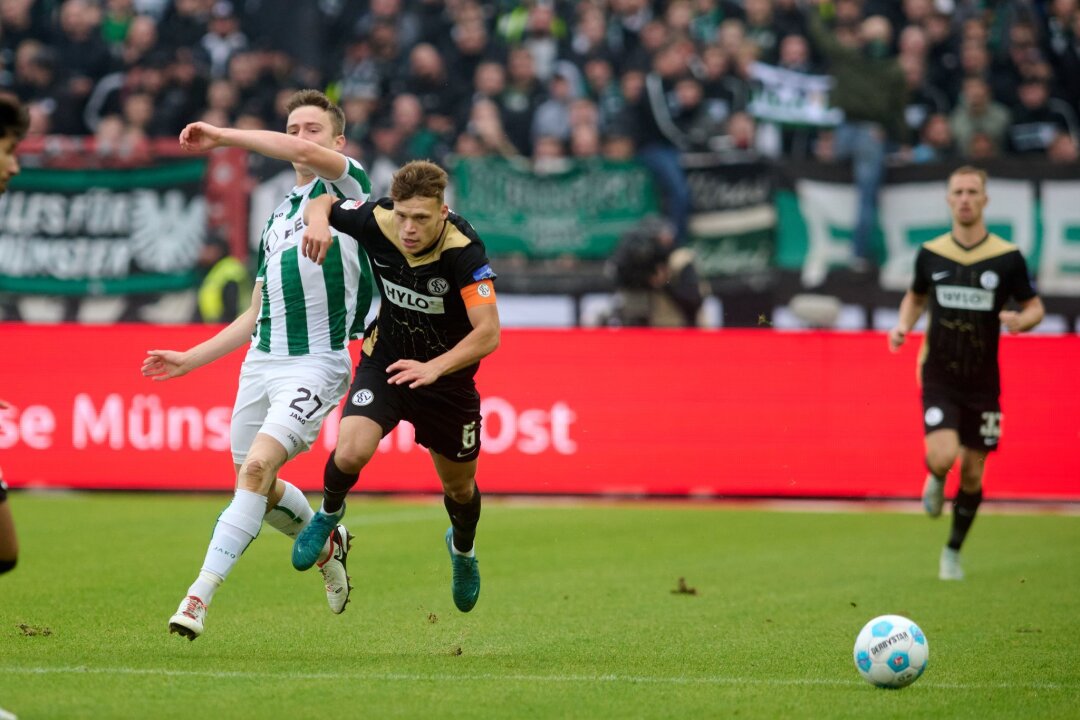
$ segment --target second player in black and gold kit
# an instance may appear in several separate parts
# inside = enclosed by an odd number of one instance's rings
[[[952,529],[939,563],[939,577],[948,581],[964,578],[958,555],[982,499],[982,479],[988,453],[997,449],[1001,433],[1000,381],[998,351],[1001,326],[1014,334],[1032,329],[1043,319],[1043,305],[1029,279],[1026,263],[1018,247],[988,232],[982,213],[987,201],[985,171],[971,167],[961,167],[949,177],[947,198],[952,214],[952,231],[922,245],[916,258],[914,278],[901,303],[897,325],[889,332],[890,349],[898,350],[924,310],[929,308],[928,325],[920,355],[919,366],[923,403],[927,474],[923,490],[923,506],[932,518],[941,515],[946,475],[960,457],[960,486],[954,499]],[[1019,311],[1005,309],[1010,300],[1018,303]]]
[[[362,357],[346,400],[336,448],[326,464],[322,508],[294,544],[293,565],[303,570],[315,560],[311,551],[344,515],[344,499],[377,449],[380,440],[404,419],[414,424],[416,441],[428,448],[445,493],[444,502],[452,524],[444,536],[453,571],[452,593],[455,604],[463,613],[472,609],[479,595],[480,579],[473,545],[480,512],[480,495],[475,479],[480,442],[480,399],[473,378],[481,359],[497,349],[500,333],[492,271],[482,242],[468,222],[448,210],[443,198],[448,179],[445,171],[428,161],[406,163],[394,176],[390,197],[374,202],[338,201],[326,195],[306,207],[305,255],[319,257],[322,247],[331,242],[332,228],[356,238],[370,258],[382,301],[377,319],[366,331]]]

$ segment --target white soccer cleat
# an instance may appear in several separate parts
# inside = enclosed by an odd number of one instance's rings
[[[939,579],[949,581],[958,581],[964,579],[964,572],[960,563],[959,552],[945,546],[942,551],[939,564]]]
[[[203,633],[207,607],[201,599],[190,594],[181,602],[177,612],[169,619],[169,632],[178,634],[192,641]]]
[[[347,572],[346,561],[353,537],[345,527],[339,524],[330,535],[330,552],[326,560],[317,565],[323,577],[329,606],[331,611],[336,614],[340,614],[344,611],[352,589]]]
[[[935,518],[941,516],[944,503],[944,481],[938,479],[932,474],[928,473],[924,485],[922,495],[922,501],[924,509],[928,516]]]

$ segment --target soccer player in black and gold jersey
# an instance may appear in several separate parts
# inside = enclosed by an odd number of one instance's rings
[[[952,214],[952,231],[924,244],[917,253],[913,283],[901,301],[898,322],[887,335],[891,351],[898,350],[924,310],[929,308],[928,325],[920,355],[919,366],[923,403],[927,474],[923,490],[923,507],[932,518],[942,514],[945,478],[959,456],[960,460],[960,486],[954,498],[952,528],[941,557],[938,576],[945,581],[964,578],[958,554],[982,500],[982,481],[987,454],[997,449],[1001,433],[1000,382],[998,352],[1001,325],[1012,335],[1033,329],[1043,319],[1044,307],[1029,279],[1026,263],[1018,247],[989,232],[982,213],[987,203],[985,171],[965,165],[949,176],[947,200]],[[1004,309],[1011,298],[1019,307],[1019,311]]]
[[[452,596],[458,609],[467,613],[476,603],[481,583],[473,546],[481,505],[475,479],[480,443],[480,399],[473,379],[481,360],[499,346],[500,330],[493,280],[484,245],[468,222],[449,210],[443,199],[448,177],[440,167],[424,160],[406,163],[394,176],[390,197],[374,202],[340,201],[328,195],[310,201],[305,212],[304,253],[318,261],[331,242],[331,228],[356,238],[371,260],[382,300],[377,320],[366,330],[361,363],[357,368],[340,425],[337,446],[325,465],[322,509],[294,542],[293,566],[303,570],[314,561],[314,551],[343,516],[345,497],[376,450],[381,439],[404,419],[414,424],[416,442],[428,448],[445,494],[444,503],[452,523],[444,538],[453,568]]]

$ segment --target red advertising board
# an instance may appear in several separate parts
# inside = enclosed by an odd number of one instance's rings
[[[821,497],[915,497],[923,477],[920,401],[915,381],[916,341],[894,356],[880,333],[787,333],[753,330],[702,331],[622,330],[504,330],[501,349],[485,361],[477,379],[485,402],[479,484],[488,493]],[[0,412],[0,464],[11,487],[229,490],[233,481],[228,428],[242,351],[180,379],[155,384],[138,372],[146,349],[187,347],[214,333],[212,326],[101,326],[0,324],[3,352],[0,394],[14,406]],[[1080,500],[1080,337],[1023,336],[1002,338],[1004,437],[986,472],[987,498]],[[425,450],[414,444],[407,423],[386,438],[356,488],[367,491],[438,492],[438,485]],[[307,491],[321,488],[322,467],[336,437],[336,416],[328,422],[316,447],[292,461],[281,474]]]

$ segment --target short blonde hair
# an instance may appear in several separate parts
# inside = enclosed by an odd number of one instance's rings
[[[965,165],[954,169],[948,178],[948,183],[951,184],[951,180],[955,177],[961,175],[974,175],[980,178],[983,190],[986,189],[988,174],[984,169],[969,165]]]
[[[444,197],[444,192],[448,184],[448,175],[443,169],[434,163],[426,160],[418,160],[410,162],[403,166],[394,174],[390,191],[390,197],[395,201],[402,201],[417,197],[437,199],[442,204]]]

